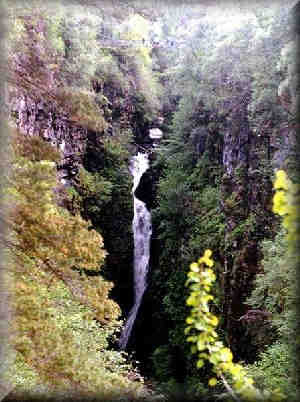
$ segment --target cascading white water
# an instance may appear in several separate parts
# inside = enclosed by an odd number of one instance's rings
[[[133,221],[134,247],[134,304],[129,314],[120,338],[119,341],[119,345],[121,349],[125,349],[132,330],[135,319],[142,300],[143,295],[146,289],[147,284],[146,282],[149,265],[150,251],[150,240],[152,232],[151,221],[151,214],[147,209],[145,203],[135,197],[134,193],[144,172],[149,168],[149,164],[148,155],[144,153],[138,153],[138,155],[134,156],[131,161],[130,171],[133,177],[133,187],[132,191],[134,200],[134,217]]]

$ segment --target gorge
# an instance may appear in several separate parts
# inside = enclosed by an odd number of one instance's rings
[[[213,363],[202,366],[191,349],[186,332],[190,293],[186,285],[190,268],[208,249],[212,251],[215,282],[207,308],[216,318],[216,333],[232,354],[234,363],[240,362],[261,390],[279,389],[291,400],[298,385],[292,369],[296,354],[296,257],[291,253],[282,219],[273,208],[274,192],[280,190],[283,198],[288,187],[273,189],[277,170],[284,170],[293,183],[298,183],[299,154],[296,107],[299,92],[298,65],[293,63],[299,32],[292,23],[293,12],[299,8],[295,0],[243,4],[234,0],[232,8],[221,7],[219,2],[167,1],[95,2],[91,0],[52,2],[32,1],[37,7],[20,0],[20,5],[5,1],[8,22],[7,61],[4,119],[10,140],[2,148],[3,196],[1,220],[7,224],[9,236],[1,236],[4,254],[8,256],[15,297],[12,303],[15,311],[13,351],[16,357],[9,374],[13,390],[3,401],[16,400],[17,396],[57,392],[94,395],[96,391],[100,400],[132,401],[213,400],[229,395],[220,376],[216,387],[210,385]],[[5,165],[10,165],[12,172],[6,172]]]

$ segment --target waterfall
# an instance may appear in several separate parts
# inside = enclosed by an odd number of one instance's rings
[[[151,214],[147,209],[145,203],[135,197],[134,193],[138,185],[143,174],[149,167],[148,155],[144,153],[139,153],[131,159],[130,170],[133,177],[133,186],[132,190],[134,201],[134,216],[132,225],[134,238],[134,305],[130,311],[119,341],[119,345],[121,349],[125,349],[133,327],[142,298],[147,286],[146,279],[149,266],[150,248],[150,240],[152,232],[151,221]]]

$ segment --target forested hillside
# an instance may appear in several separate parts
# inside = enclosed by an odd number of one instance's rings
[[[297,243],[299,239],[298,186],[299,155],[297,110],[299,89],[297,54],[299,4],[295,0],[268,2],[209,2],[160,0],[99,2],[90,0],[49,2],[19,0],[15,2],[4,1],[6,37],[3,46],[7,67],[2,71],[5,84],[3,114],[1,205],[1,251],[7,269],[2,271],[6,292],[2,309],[11,325],[3,333],[9,344],[2,366],[1,391],[5,401],[30,398],[90,398],[94,400],[140,401],[199,400],[298,401],[297,355],[299,347],[296,316],[297,294]],[[125,349],[121,351],[118,340],[136,296],[133,288],[137,286],[134,258],[136,254],[135,227],[143,228],[145,221],[134,221],[133,180],[132,159],[139,153],[149,158],[149,168],[142,174],[134,194],[152,214],[150,259],[146,288]]]

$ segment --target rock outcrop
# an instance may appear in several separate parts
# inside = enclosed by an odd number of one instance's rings
[[[77,174],[79,167],[82,163],[82,159],[85,151],[88,137],[88,129],[76,125],[68,120],[65,115],[57,113],[51,104],[41,101],[37,102],[29,97],[22,95],[12,101],[12,114],[16,115],[17,126],[24,134],[31,136],[36,135],[41,137],[55,146],[61,151],[62,158],[61,162],[58,166],[58,174],[60,181],[64,184],[71,183],[73,178]]]
[[[154,209],[156,197],[156,193],[155,189],[158,178],[156,176],[154,169],[150,167],[142,176],[140,180],[140,182],[136,190],[135,191],[135,196],[145,203],[148,210]]]

